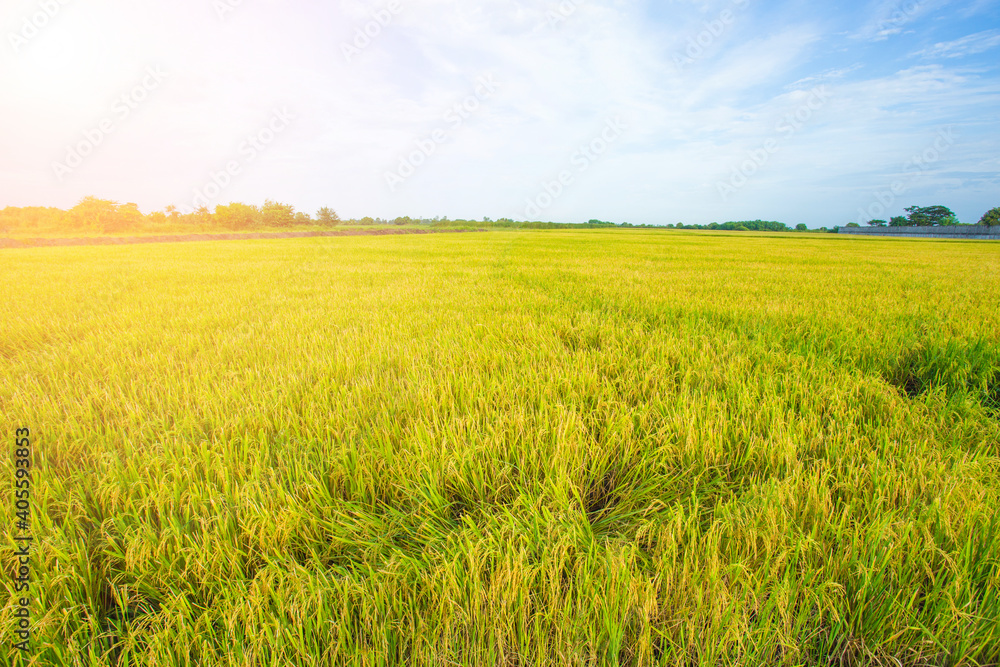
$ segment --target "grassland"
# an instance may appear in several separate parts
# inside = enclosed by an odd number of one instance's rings
[[[12,444],[14,428],[29,426],[36,435],[36,665],[983,665],[1000,663],[1000,280],[1000,245],[800,235],[705,234],[610,230],[349,238],[4,251],[0,288],[0,432]],[[0,511],[3,569],[13,574],[13,502],[6,493]],[[0,616],[5,633],[13,624],[10,594]],[[4,456],[0,475],[13,480],[13,461]],[[7,640],[0,663],[17,659]]]

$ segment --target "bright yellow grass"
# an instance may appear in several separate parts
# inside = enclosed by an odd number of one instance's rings
[[[801,235],[700,234],[616,230],[535,232],[11,250],[0,252],[0,434],[12,449],[15,428],[30,427],[35,435],[35,665],[47,665],[517,665],[986,664],[1000,662],[1000,438],[999,245]],[[6,493],[1,512],[4,570],[13,573],[14,499]],[[0,617],[7,638],[15,606],[9,595]],[[0,480],[14,480],[13,460],[4,456]],[[6,641],[0,663],[15,659]]]

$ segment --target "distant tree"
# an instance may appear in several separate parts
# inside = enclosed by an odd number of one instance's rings
[[[890,219],[889,224],[890,227],[902,227],[909,226],[910,224],[907,218],[903,216],[895,216]]]
[[[368,216],[365,217],[361,219],[360,218],[359,224],[366,226],[374,225],[376,221],[372,218]]]
[[[87,229],[105,231],[114,231],[117,224],[116,215],[119,205],[118,203],[110,200],[104,200],[91,196],[86,196],[69,211],[70,226],[77,229]]]
[[[334,226],[340,223],[341,220],[337,213],[332,209],[328,207],[323,207],[317,211],[316,218],[319,223],[325,226]]]
[[[140,211],[137,204],[133,203],[127,203],[119,206],[114,216],[116,230],[124,231],[127,230],[132,230],[140,228],[145,220],[145,216]]]
[[[992,209],[983,215],[978,224],[986,226],[1000,226],[1000,206]]]
[[[808,230],[808,229],[807,225],[803,223],[799,223],[796,227],[796,231],[800,232],[804,232]]]
[[[290,227],[295,221],[295,212],[293,206],[279,203],[271,200],[266,200],[261,210],[262,221],[264,226],[269,227]]]
[[[937,205],[928,207],[917,207],[915,206],[904,209],[908,214],[908,219],[911,226],[950,226],[957,225],[958,221],[955,215],[951,210],[944,206]]]
[[[260,227],[262,223],[262,213],[257,207],[240,203],[232,203],[226,206],[218,205],[215,210],[214,221],[217,225],[229,229],[238,230],[251,229]]]
[[[846,225],[847,228],[860,228],[859,224],[855,222],[851,222]]]
[[[307,213],[303,212],[299,212],[294,215],[294,224],[303,226],[312,224],[312,220],[311,216]]]
[[[178,217],[179,213],[176,206],[172,205],[168,205],[164,210],[165,214],[172,218]]]
[[[887,226],[887,221],[878,219],[868,221],[867,225],[874,227],[883,227]]]

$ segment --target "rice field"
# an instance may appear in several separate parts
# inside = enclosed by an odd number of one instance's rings
[[[979,666],[1000,664],[1000,250],[996,243],[626,230],[586,230],[3,250],[0,278],[0,432],[12,448],[16,428],[31,427],[34,437],[34,584],[32,665],[497,665],[892,665]],[[14,496],[5,494],[2,506],[4,584],[2,664],[22,660],[8,639],[15,620]],[[0,476],[14,480],[14,458],[4,456]]]

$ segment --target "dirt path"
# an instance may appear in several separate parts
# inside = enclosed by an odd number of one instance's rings
[[[53,238],[5,239],[0,238],[0,248],[30,248],[39,247],[141,244],[267,239],[287,239],[320,237],[375,236],[442,233],[458,233],[487,230],[444,230],[398,229],[352,230],[341,230],[317,232],[275,232],[241,233],[185,234],[132,237]]]

